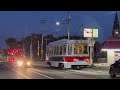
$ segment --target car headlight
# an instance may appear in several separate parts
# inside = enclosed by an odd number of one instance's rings
[[[19,61],[17,62],[18,66],[22,66],[23,62],[21,61]]]
[[[29,62],[28,60],[27,65],[30,66],[31,64],[30,60]]]

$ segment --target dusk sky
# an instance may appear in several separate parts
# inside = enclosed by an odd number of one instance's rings
[[[67,35],[67,25],[65,20],[67,19],[67,11],[0,11],[0,47],[4,47],[5,45],[4,40],[10,37],[15,37],[16,39],[20,39],[31,34],[32,33],[38,33],[46,35],[47,34],[52,34],[55,36]],[[110,11],[70,11],[71,18],[70,25],[70,35],[75,35],[79,36],[83,34],[82,30],[81,32],[81,27],[82,23],[86,28],[98,28],[99,30],[99,36],[98,40],[103,42],[106,38],[111,36],[112,35],[112,31],[115,14],[114,12]],[[56,26],[56,21],[58,21],[62,22],[60,26]],[[41,20],[46,20],[46,22],[45,24],[41,24]],[[120,15],[118,11],[118,17],[120,21]]]

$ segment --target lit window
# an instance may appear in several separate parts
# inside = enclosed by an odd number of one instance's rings
[[[88,54],[88,52],[87,45],[84,45],[77,43],[75,44],[74,45],[74,54]]]
[[[72,53],[72,45],[70,43],[68,46],[68,54],[71,55]]]

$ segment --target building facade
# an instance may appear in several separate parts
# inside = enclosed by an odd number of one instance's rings
[[[120,30],[118,16],[116,11],[114,22],[113,25],[112,37],[108,38],[104,43],[102,47],[102,51],[104,52],[104,50],[107,54],[107,58],[106,56],[107,60],[107,63],[110,64],[114,63],[114,62],[120,58]]]

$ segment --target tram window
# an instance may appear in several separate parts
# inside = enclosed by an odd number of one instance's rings
[[[60,54],[59,53],[59,47],[57,45],[56,50],[56,55]]]
[[[49,56],[51,56],[51,50],[50,48],[48,54],[49,52]]]
[[[74,44],[74,54],[82,54],[83,52],[83,45],[82,45],[78,43]]]
[[[62,55],[62,46],[60,46],[60,47],[59,51],[60,49],[59,54]]]
[[[68,46],[68,54],[71,55],[72,51],[72,45],[70,43]]]
[[[53,50],[52,48],[51,53],[53,56]]]
[[[52,46],[52,55],[54,55],[54,48]]]
[[[56,47],[54,47],[54,55],[56,55]]]
[[[87,45],[84,45],[83,48],[83,52],[84,54],[88,54],[88,52]]]
[[[66,53],[66,45],[64,45],[63,48],[63,55],[67,54]]]

